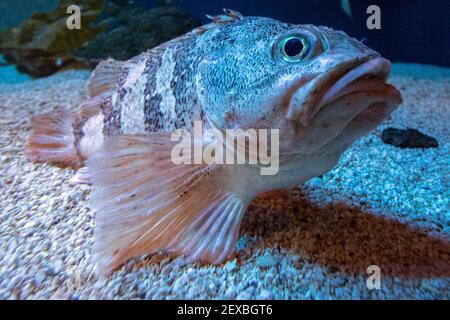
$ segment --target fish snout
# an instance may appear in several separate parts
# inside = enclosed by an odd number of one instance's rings
[[[364,92],[368,93],[369,95],[373,93],[385,97],[388,103],[393,104],[401,104],[402,100],[401,93],[394,87],[386,83],[391,69],[391,62],[378,55],[372,54],[363,58],[359,58],[340,65],[326,73],[317,77],[310,84],[299,89],[292,97],[287,116],[292,121],[297,122],[306,127],[319,111],[341,98],[354,94]]]
[[[357,80],[362,80],[377,81],[384,84],[389,75],[391,68],[391,62],[383,57],[376,57],[376,58],[369,60],[346,73],[328,89],[319,103],[319,105],[323,106],[337,99],[345,93],[348,93],[349,86]]]

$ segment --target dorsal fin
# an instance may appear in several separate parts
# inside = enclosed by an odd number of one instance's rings
[[[198,35],[217,27],[223,25],[235,22],[240,20],[244,18],[244,16],[240,13],[236,11],[229,9],[224,9],[223,8],[224,14],[218,15],[206,15],[206,17],[212,21],[211,23],[201,26],[195,29],[188,34],[194,35]]]
[[[206,15],[206,17],[216,23],[227,23],[236,21],[241,20],[244,16],[240,13],[236,11],[229,9],[224,8],[223,10],[225,14],[212,16],[214,15]]]
[[[213,16],[211,15],[205,15],[210,19],[214,21],[210,23],[198,27],[189,32],[171,40],[151,49],[144,53],[149,57],[153,56],[157,57],[165,51],[169,47],[176,43],[187,40],[191,39],[200,35],[207,31],[215,28],[219,26],[229,24],[240,20],[244,18],[242,14],[236,11],[229,9],[223,9],[224,13],[225,14]]]
[[[128,71],[129,63],[120,61],[117,61],[110,59],[100,62],[100,63],[92,73],[88,83],[89,97],[81,106],[81,115],[84,117],[91,117],[101,112],[101,107],[110,102],[111,94],[117,89],[119,78]]]

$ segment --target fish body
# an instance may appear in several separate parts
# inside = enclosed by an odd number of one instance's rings
[[[275,189],[290,188],[330,170],[338,161],[341,154],[357,139],[374,129],[401,103],[401,94],[386,82],[391,63],[360,42],[339,31],[311,25],[296,25],[261,17],[244,17],[233,10],[226,10],[224,15],[211,17],[212,23],[146,52],[126,62],[104,61],[95,70],[89,82],[89,98],[82,106],[79,114],[71,115],[64,112],[35,118],[27,153],[32,161],[87,168],[88,179],[94,186],[92,207],[97,210],[93,258],[101,270],[110,271],[128,259],[141,254],[163,251],[185,256],[192,261],[220,263],[228,257],[239,235],[239,226],[247,205],[259,194]],[[190,164],[175,165],[171,159],[170,133],[179,128],[192,133],[195,121],[202,123],[204,128],[213,128],[221,132],[234,128],[278,130],[280,139],[279,152],[280,171],[269,177],[259,174],[259,167],[250,165]]]

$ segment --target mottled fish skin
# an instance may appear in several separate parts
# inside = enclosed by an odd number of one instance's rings
[[[186,36],[172,41],[162,46],[144,53],[127,62],[128,68],[117,80],[117,92],[112,92],[111,102],[103,105],[101,113],[84,120],[81,126],[81,149],[86,151],[86,155],[93,154],[108,136],[127,134],[142,134],[147,132],[168,131],[173,131],[180,128],[191,129],[194,120],[201,120],[202,111],[199,105],[195,85],[196,67],[201,59],[200,55],[193,54],[196,50],[197,36]]]
[[[199,108],[193,83],[195,72],[194,66],[196,65],[198,58],[189,54],[189,47],[195,45],[195,40],[191,39],[187,41],[176,42],[163,48],[145,53],[134,59],[135,66],[125,75],[116,99],[111,124],[105,125],[117,128],[114,134],[126,134],[161,131],[172,131],[179,128],[189,128],[198,113]]]

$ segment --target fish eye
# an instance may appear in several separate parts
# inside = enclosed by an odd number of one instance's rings
[[[300,54],[301,54],[304,49],[304,46],[302,41],[298,38],[292,38],[285,42],[284,47],[284,52],[286,56],[290,57],[294,57]]]
[[[299,62],[303,60],[307,57],[310,50],[310,46],[309,41],[306,36],[300,35],[293,35],[282,39],[279,43],[279,50],[283,59],[288,62]]]

